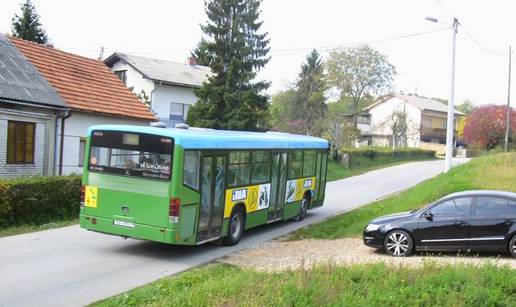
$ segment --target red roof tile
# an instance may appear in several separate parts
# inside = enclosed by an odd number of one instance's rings
[[[70,107],[77,110],[102,113],[115,116],[119,116],[150,120],[156,120],[150,109],[141,103],[138,99],[111,71],[102,61],[89,58],[69,53],[50,47],[16,38],[10,37],[15,46],[24,54],[54,88]]]

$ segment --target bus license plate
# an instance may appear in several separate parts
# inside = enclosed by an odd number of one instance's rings
[[[133,228],[135,227],[134,223],[130,222],[123,221],[119,220],[114,220],[113,224],[114,223],[116,225],[126,227]]]

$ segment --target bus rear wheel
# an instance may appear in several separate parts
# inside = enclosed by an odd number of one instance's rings
[[[243,211],[240,207],[236,207],[233,211],[230,217],[229,221],[228,230],[228,234],[223,240],[222,244],[228,246],[236,245],[240,240],[244,230],[244,215]]]
[[[307,199],[306,197],[302,199],[300,206],[299,213],[294,218],[295,221],[301,221],[306,217],[309,205],[310,202],[308,198]]]

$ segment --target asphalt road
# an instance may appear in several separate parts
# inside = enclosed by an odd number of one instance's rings
[[[80,306],[96,301],[204,263],[282,235],[335,214],[405,189],[434,176],[441,172],[445,161],[434,161],[410,163],[370,172],[362,175],[328,183],[324,206],[309,212],[309,216],[303,222],[283,222],[262,226],[245,233],[243,239],[236,247],[221,247],[209,244],[191,247],[177,246],[127,239],[90,232],[74,226],[8,237],[0,238],[0,306]]]

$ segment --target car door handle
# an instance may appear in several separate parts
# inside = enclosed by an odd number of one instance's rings
[[[470,224],[468,222],[464,221],[459,221],[455,223],[457,226],[469,226]]]

